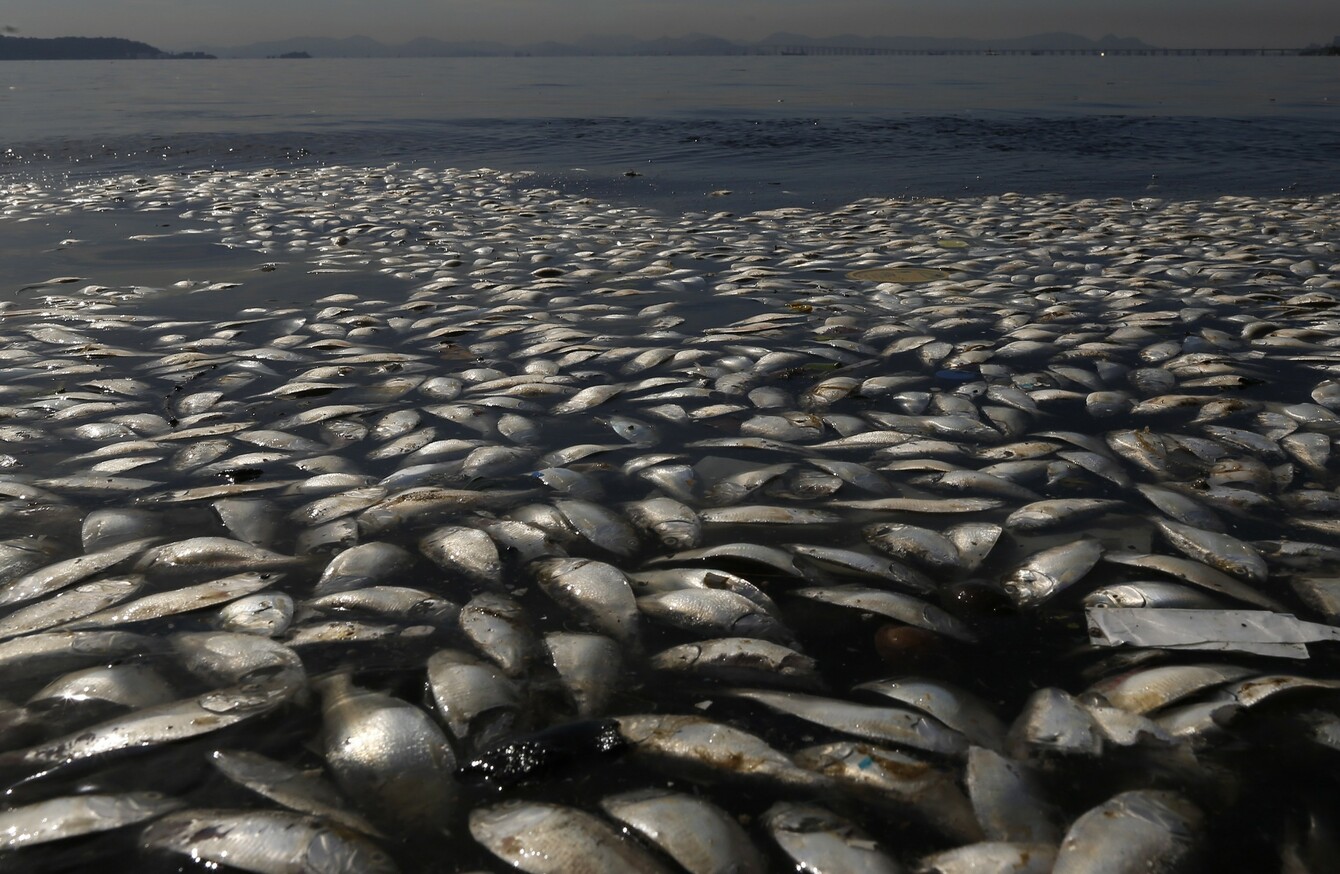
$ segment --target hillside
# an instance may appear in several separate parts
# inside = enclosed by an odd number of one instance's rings
[[[202,53],[173,54],[145,43],[126,39],[109,37],[67,37],[45,38],[20,37],[0,35],[0,60],[104,60],[190,58],[207,57]]]

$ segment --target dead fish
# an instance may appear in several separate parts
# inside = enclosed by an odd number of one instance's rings
[[[322,743],[327,763],[335,779],[346,795],[358,802],[372,819],[389,827],[426,831],[439,828],[456,800],[455,756],[443,733],[422,709],[396,698],[354,686],[347,674],[335,674],[315,684],[322,699]]]
[[[0,814],[0,847],[7,851],[13,851],[36,845],[122,828],[158,818],[185,805],[180,800],[166,797],[156,792],[132,792],[121,794],[85,794],[58,797],[22,806],[12,807]]]
[[[665,546],[674,550],[693,549],[702,542],[702,521],[693,509],[671,497],[656,497],[624,505],[623,510],[633,524],[654,536]]]
[[[734,637],[705,640],[671,647],[651,657],[650,664],[653,669],[730,683],[745,683],[753,685],[778,685],[805,688],[819,688],[822,684],[815,660],[793,649],[763,639]]]
[[[1103,499],[1081,498],[1048,499],[1027,504],[1012,512],[1005,521],[1005,527],[1014,531],[1032,532],[1045,531],[1082,523],[1109,513],[1123,511],[1126,506],[1122,501]]]
[[[1002,749],[1007,728],[983,701],[965,690],[943,681],[913,677],[900,677],[862,683],[853,687],[853,691],[870,692],[899,702],[923,711],[968,738],[973,744],[993,750]]]
[[[626,646],[637,647],[639,638],[638,603],[627,578],[617,567],[603,562],[587,559],[547,558],[538,560],[529,566],[543,590],[559,604],[588,623],[598,631],[607,634]]]
[[[578,809],[555,804],[526,801],[512,801],[472,810],[469,825],[472,836],[496,856],[511,865],[531,874],[557,874],[579,870],[598,874],[660,874],[668,870],[638,845],[624,837],[609,824]]]
[[[486,532],[476,528],[456,525],[448,525],[436,529],[423,537],[419,542],[420,551],[441,568],[462,577],[474,588],[497,589],[502,588],[502,563],[496,545]]]
[[[543,640],[561,684],[572,704],[578,719],[591,719],[604,714],[608,703],[621,685],[623,666],[623,654],[617,641],[603,635],[562,632],[552,632],[544,636]]]
[[[1229,606],[1227,601],[1189,586],[1164,581],[1150,580],[1141,580],[1127,583],[1112,584],[1098,587],[1087,594],[1083,600],[1084,607],[1158,607],[1217,609]]]
[[[900,523],[875,523],[861,529],[866,542],[880,551],[899,559],[909,559],[931,571],[946,574],[958,573],[964,569],[963,560],[956,545],[945,536],[928,529]]]
[[[837,699],[809,695],[796,692],[752,689],[730,690],[729,695],[757,702],[767,707],[840,732],[877,741],[885,741],[943,755],[963,755],[969,744],[962,735],[927,715],[900,708],[856,704]]]
[[[215,690],[199,696],[144,708],[22,750],[0,754],[0,768],[26,771],[29,779],[41,778],[62,769],[112,754],[148,748],[210,733],[270,712],[290,698],[296,689],[282,682],[252,683]]]
[[[277,575],[266,573],[244,573],[209,581],[200,585],[182,587],[145,596],[133,601],[124,602],[84,616],[67,624],[66,629],[77,630],[108,627],[152,620],[226,603],[277,583],[280,579]]]
[[[581,536],[591,543],[615,555],[625,558],[631,557],[640,547],[640,541],[632,527],[620,516],[607,508],[591,502],[569,499],[554,502],[554,506]]]
[[[1255,671],[1240,666],[1213,664],[1175,665],[1155,667],[1109,678],[1092,686],[1091,691],[1100,695],[1111,704],[1134,713],[1146,714],[1174,703],[1187,696],[1252,675]]]
[[[850,821],[816,805],[783,801],[775,804],[763,815],[763,826],[800,870],[819,872],[867,872],[871,874],[902,874],[904,869],[871,838]]]
[[[485,592],[477,595],[462,607],[459,618],[461,630],[487,657],[501,668],[507,676],[516,678],[524,675],[537,654],[538,641],[526,618],[526,611],[515,600],[493,593]]]
[[[684,588],[666,592],[638,597],[635,602],[638,610],[655,619],[705,637],[732,636],[755,637],[785,644],[793,640],[791,631],[764,607],[744,596],[728,590],[704,588]]]
[[[1032,607],[1047,601],[1064,589],[1086,576],[1103,554],[1103,547],[1099,541],[1089,538],[1081,539],[1044,550],[1031,556],[1007,576],[1001,585],[1004,590],[1019,607]]]
[[[832,778],[837,791],[861,803],[901,815],[908,814],[955,841],[980,840],[983,834],[968,799],[957,785],[957,776],[952,770],[936,766],[900,751],[878,747],[867,743],[841,741],[804,748],[795,754],[796,763]]]
[[[262,592],[242,597],[223,606],[218,612],[215,624],[222,630],[273,637],[283,633],[289,626],[293,618],[295,605],[291,597],[281,592]]]
[[[1058,850],[1055,844],[984,841],[934,853],[923,857],[918,863],[917,874],[986,874],[993,871],[1002,874],[1051,874]]]
[[[457,742],[471,741],[477,748],[491,745],[512,733],[522,716],[520,712],[523,699],[521,689],[498,669],[460,651],[440,650],[429,657],[426,667],[428,691],[434,705]]]
[[[1186,863],[1199,838],[1204,816],[1200,809],[1177,793],[1157,790],[1135,790],[1120,793],[1077,818],[1062,841],[1054,869],[1057,874],[1075,874],[1079,872],[1153,870],[1177,871]]]
[[[811,578],[831,571],[842,574],[873,577],[891,582],[902,588],[922,594],[936,594],[940,588],[929,576],[897,560],[854,550],[810,544],[786,544],[786,548],[797,555],[796,565]]]
[[[49,680],[51,676],[123,658],[136,653],[153,651],[154,647],[151,639],[135,633],[116,631],[46,631],[0,642],[0,680],[10,690],[39,686]]]
[[[147,828],[139,841],[146,850],[175,852],[208,865],[228,865],[245,870],[278,874],[299,870],[318,872],[358,871],[373,874],[394,874],[398,869],[388,855],[365,838],[339,827],[333,827],[320,818],[273,810],[232,811],[198,809],[168,814]]]
[[[84,711],[92,716],[87,720],[80,716],[81,722],[104,717],[110,708],[140,709],[169,702],[177,698],[179,693],[155,670],[144,664],[129,663],[93,667],[64,674],[34,693],[28,701],[30,710],[61,717],[73,711]]]
[[[657,846],[687,871],[702,874],[731,871],[737,874],[762,874],[768,869],[762,857],[741,826],[731,816],[706,800],[692,795],[659,789],[629,791],[606,797],[599,802],[604,811]]]
[[[92,553],[58,562],[27,573],[14,579],[0,587],[0,605],[20,603],[50,594],[96,574],[112,569],[138,555],[156,541],[152,539],[141,539],[126,542]]]
[[[54,595],[13,611],[0,622],[0,639],[28,634],[53,628],[84,617],[131,597],[143,587],[144,578],[137,576],[95,580],[68,588]]]
[[[1046,798],[1040,781],[1025,763],[1007,758],[996,751],[974,746],[969,752],[965,780],[974,811],[987,840],[1055,845],[1060,840],[1059,813]]]
[[[411,569],[415,563],[413,555],[400,546],[382,541],[373,541],[350,547],[338,553],[324,567],[313,593],[317,597],[380,584],[395,578]]]
[[[945,635],[966,643],[975,643],[978,637],[967,625],[938,607],[915,597],[891,591],[850,585],[825,588],[810,587],[794,590],[791,595],[885,616],[907,624]]]
[[[343,828],[376,837],[381,833],[365,818],[349,808],[334,786],[323,778],[247,750],[216,750],[210,754],[210,762],[229,779],[274,802],[294,811],[322,818]]]
[[[358,613],[405,621],[412,621],[442,625],[454,623],[458,617],[461,605],[424,590],[398,586],[374,585],[312,598],[304,602],[304,606],[326,613]]]
[[[1047,686],[1031,694],[1012,725],[1007,741],[1009,751],[1015,759],[1025,759],[1036,753],[1095,757],[1102,751],[1103,737],[1089,712],[1063,690]]]
[[[1269,573],[1266,563],[1253,548],[1239,540],[1223,533],[1203,530],[1169,520],[1155,519],[1155,524],[1166,539],[1176,548],[1191,558],[1252,582],[1264,582]]]
[[[829,781],[822,776],[798,767],[791,758],[770,746],[759,737],[734,727],[697,716],[645,714],[616,716],[614,720],[619,734],[627,742],[634,757],[650,765],[690,779],[709,783],[728,782],[812,792],[830,786]]]
[[[1118,550],[1106,552],[1103,557],[1105,561],[1143,570],[1151,570],[1166,574],[1189,584],[1250,604],[1272,610],[1282,611],[1286,609],[1279,601],[1259,592],[1252,586],[1206,564],[1179,556],[1157,555]]]
[[[303,563],[303,558],[280,554],[229,538],[205,536],[170,543],[147,550],[134,566],[136,570],[151,577],[169,577],[200,574],[262,572],[278,571],[295,567]]]

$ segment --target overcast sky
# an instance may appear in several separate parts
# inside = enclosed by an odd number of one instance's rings
[[[1196,47],[1292,47],[1328,42],[1340,32],[1340,5],[1332,0],[6,0],[0,7],[0,26],[14,27],[20,36],[117,36],[144,41],[166,50],[183,50],[199,44],[230,45],[295,36],[369,36],[392,44],[425,35],[451,41],[477,39],[517,43],[546,39],[567,40],[590,34],[624,34],[642,37],[676,36],[695,31],[736,39],[755,39],[783,29],[816,37],[850,33],[897,36],[1013,37],[1051,31],[1068,31],[1095,38],[1108,34],[1138,37],[1154,45]]]

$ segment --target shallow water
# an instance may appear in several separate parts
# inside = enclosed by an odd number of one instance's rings
[[[1252,293],[1267,317],[1298,325],[1323,325],[1322,317],[1284,302],[1302,289],[1267,265],[1328,241],[1325,200],[1201,204],[983,200],[859,204],[832,214],[662,217],[529,191],[526,176],[498,185],[487,175],[418,196],[443,208],[406,209],[396,194],[414,175],[387,170],[324,171],[322,207],[339,218],[305,251],[291,249],[303,229],[285,216],[311,202],[306,171],[80,182],[72,190],[24,191],[30,203],[15,246],[36,245],[33,278],[85,273],[80,281],[32,288],[13,297],[4,326],[24,349],[26,331],[54,321],[95,337],[94,343],[45,351],[49,365],[12,371],[10,405],[75,390],[90,379],[153,374],[144,363],[178,350],[221,348],[226,358],[178,379],[154,377],[155,391],[130,405],[162,415],[186,392],[206,391],[286,335],[304,337],[293,363],[265,355],[222,418],[267,427],[300,409],[379,398],[373,387],[397,370],[368,365],[346,369],[347,386],[291,398],[268,395],[313,366],[340,361],[347,342],[299,327],[328,306],[327,319],[367,323],[357,347],[411,355],[443,374],[483,365],[513,371],[527,356],[524,328],[558,318],[581,331],[593,349],[620,356],[572,365],[584,382],[608,380],[629,351],[668,342],[692,348],[801,350],[813,367],[773,375],[765,381],[798,392],[830,372],[916,376],[930,391],[951,394],[963,384],[964,370],[918,362],[916,354],[859,354],[843,369],[821,357],[874,326],[906,320],[911,330],[980,310],[982,317],[936,330],[961,350],[996,343],[995,313],[1050,305],[1048,323],[1097,336],[1104,322],[1172,308],[1154,336],[1189,337],[1196,331],[1234,331]],[[1031,613],[947,601],[985,640],[978,648],[956,645],[908,663],[888,662],[873,643],[880,621],[786,597],[797,582],[748,562],[717,565],[746,575],[781,601],[784,617],[835,692],[891,672],[924,672],[974,691],[1008,720],[1040,685],[1082,689],[1082,668],[1101,653],[1085,654],[1073,596]],[[320,721],[312,707],[294,707],[250,727],[148,754],[152,770],[108,763],[70,776],[102,790],[150,787],[204,806],[247,806],[256,802],[212,773],[203,756],[217,746],[255,749],[297,766],[319,765],[310,747]],[[1283,786],[1302,778],[1315,759],[1279,760],[1266,720],[1241,727],[1248,749],[1216,751],[1213,767],[1229,769],[1245,794],[1217,810],[1205,842],[1211,866],[1228,857],[1269,861],[1302,807],[1272,807]],[[554,241],[562,269],[588,262],[591,251],[614,251],[640,237],[650,242],[639,264],[667,245],[684,274],[706,277],[704,291],[674,290],[654,278],[608,272],[588,290],[562,281],[521,308],[520,334],[487,335],[516,316],[490,316],[489,301],[530,274],[526,260],[453,262],[453,252],[477,243],[505,256],[528,241]],[[1121,235],[1135,232],[1150,264],[1176,264],[1187,233],[1204,252],[1228,253],[1239,243],[1222,231],[1244,210],[1258,267],[1219,289],[1169,283],[1133,298],[1076,293],[1086,270],[1130,263]],[[752,729],[782,750],[793,750],[834,735],[728,698],[729,687],[650,678],[633,661],[610,712],[697,713]],[[1117,750],[1097,760],[1072,762],[1050,772],[1052,799],[1073,814],[1130,785],[1175,785],[1208,800],[1218,791],[1216,771],[1164,774],[1155,750]],[[152,461],[130,473],[153,481],[126,496],[64,487],[68,509],[11,514],[11,533],[41,530],[69,539],[83,512],[130,502],[154,509],[173,488],[286,479],[285,466],[260,463],[204,478]],[[312,674],[353,667],[360,683],[419,702],[422,660],[438,645],[461,645],[451,628],[415,642],[327,644],[302,651]],[[459,814],[500,799],[535,798],[586,807],[611,789],[663,783],[665,776],[632,762],[597,758],[513,788],[463,788]],[[845,269],[894,260],[989,273],[1019,257],[1067,276],[986,289],[969,277],[928,286],[874,287],[844,278]],[[467,837],[459,816],[448,838],[393,837],[386,845],[407,870],[455,870],[498,863]],[[19,481],[80,470],[77,454],[100,446],[58,425],[44,439],[9,445]],[[1317,367],[1271,353],[1244,366],[1255,376],[1232,394],[1244,402],[1306,399]],[[850,528],[888,515],[848,511],[843,526],[718,528],[707,542],[860,544]],[[1050,402],[1039,424],[1100,434],[1129,427],[1190,428],[1186,414],[1092,418],[1078,395]],[[732,434],[746,413],[663,427],[661,449],[757,462],[758,450],[689,449],[695,439]],[[944,844],[936,833],[837,804],[906,861]],[[1152,537],[1142,510],[1133,505],[1085,529],[1110,549],[1149,549]],[[813,247],[830,248],[831,265],[798,266],[772,288],[737,281],[744,251],[764,267]],[[755,819],[780,795],[776,791],[680,782],[740,818]],[[385,326],[387,315],[465,306],[447,343]],[[600,417],[554,418],[539,413],[546,448],[610,440]],[[581,628],[510,563],[517,598],[540,630]],[[223,532],[203,503],[188,501],[166,512],[168,538]],[[1072,534],[1003,542],[973,578],[996,579],[1033,551]],[[611,506],[645,491],[616,472],[618,462],[645,451],[627,446],[587,470],[603,483]],[[364,448],[317,428],[300,428],[375,478],[394,473],[401,461],[366,459]],[[1234,521],[1234,534],[1245,539],[1320,535],[1295,529],[1293,519],[1252,514]],[[417,298],[424,308],[408,311],[409,293],[432,276],[474,276],[492,265],[499,275]],[[566,718],[561,701],[537,679],[527,725],[535,729]],[[121,834],[50,852],[67,861],[132,852]],[[731,342],[715,333],[753,316],[782,313],[793,323]],[[633,312],[659,303],[685,319],[660,341]],[[281,587],[301,599],[329,553],[320,550]],[[1125,223],[1107,239],[1085,240],[1075,212]],[[644,646],[650,653],[693,637],[646,622]],[[154,635],[209,627],[209,616],[189,616],[142,628]],[[1333,674],[1333,653],[1322,644],[1309,664],[1286,666],[1290,672]],[[852,396],[827,407],[827,413],[860,415],[884,404]],[[1057,487],[1092,496],[1123,496],[1121,490],[1093,479]],[[172,277],[197,282],[241,281],[240,288],[198,292],[173,287]],[[635,397],[610,403],[608,411],[646,417],[647,405]],[[414,251],[393,241],[405,229],[439,239]],[[418,583],[462,600],[469,593],[430,574]],[[73,785],[59,779],[22,788],[20,801]],[[300,526],[284,525],[274,544],[283,553],[296,549]],[[1109,566],[1088,577],[1083,588],[1130,577]],[[635,569],[663,551],[649,544],[619,564]],[[412,395],[377,402],[377,412],[422,403]],[[933,243],[951,227],[968,244],[960,250]],[[263,491],[286,512],[308,499]],[[142,656],[193,689],[168,658]],[[598,291],[601,280],[623,290],[633,307]],[[265,193],[246,211],[221,206],[244,202],[257,183]],[[412,548],[423,528],[387,536]],[[492,488],[516,488],[528,478],[504,475]],[[609,558],[602,550],[574,543],[570,552]],[[934,516],[901,517],[935,528],[945,523]],[[1268,713],[1292,733],[1288,709]],[[136,864],[177,866],[152,853]],[[1108,360],[1138,364],[1134,348]],[[888,474],[915,493],[911,474]],[[1238,834],[1239,824],[1260,820],[1259,830]],[[872,458],[868,451],[834,453],[848,459]],[[161,318],[191,319],[158,330]],[[1013,365],[1047,367],[1046,357]],[[869,229],[894,217],[888,232]],[[458,230],[429,229],[432,219]]]
[[[675,209],[750,209],[791,205],[831,208],[861,197],[1057,192],[1077,196],[1200,196],[1328,191],[1334,188],[1340,147],[1340,98],[1326,58],[923,57],[454,59],[168,62],[14,62],[0,66],[0,111],[6,116],[6,149],[0,165],[22,173],[90,174],[181,169],[401,162],[416,165],[538,171],[556,177],[567,189]],[[731,197],[708,200],[708,193],[725,189]]]
[[[49,137],[32,114],[6,166],[0,222],[6,419],[38,434],[4,443],[6,486],[45,485],[58,499],[5,502],[5,535],[51,534],[65,556],[79,553],[79,521],[93,509],[133,506],[155,510],[169,539],[226,532],[208,499],[177,500],[174,488],[255,486],[286,515],[313,498],[284,487],[304,479],[303,453],[210,471],[172,465],[182,398],[219,390],[209,421],[266,429],[299,411],[337,403],[370,403],[368,413],[289,429],[376,480],[402,469],[403,455],[377,459],[359,429],[387,411],[429,407],[417,393],[387,394],[387,379],[560,361],[573,388],[657,377],[711,393],[676,402],[692,413],[715,403],[740,407],[664,423],[646,385],[577,416],[552,413],[557,396],[520,397],[541,431],[526,467],[455,487],[536,490],[527,503],[563,499],[527,475],[546,451],[581,443],[616,443],[603,417],[615,412],[657,422],[659,446],[623,446],[571,465],[598,481],[610,507],[651,493],[622,463],[659,450],[712,466],[828,458],[887,464],[878,450],[810,448],[898,406],[874,390],[791,411],[828,420],[797,452],[691,445],[736,434],[764,410],[720,382],[719,358],[757,362],[767,350],[798,353],[796,362],[757,378],[797,399],[827,375],[909,377],[910,386],[950,401],[987,382],[1059,389],[1008,443],[1045,428],[1101,436],[1129,429],[1206,438],[1213,423],[1263,432],[1262,413],[1301,402],[1335,373],[1335,123],[1313,59],[1121,61],[1128,76],[1105,86],[1077,59],[1046,59],[1014,79],[980,58],[949,69],[921,59],[787,66],[786,58],[651,63],[644,82],[614,87],[609,65],[314,62],[253,106],[234,88],[274,77],[267,62],[178,67],[147,100],[138,66],[111,67],[130,119],[110,123],[117,100],[92,103],[58,75],[47,80]],[[996,582],[1032,552],[1086,533],[1112,549],[1175,553],[1151,525],[1156,514],[1130,491],[1072,466],[1037,488],[1047,495],[1119,498],[1124,506],[1094,522],[1039,536],[1010,533],[968,579],[943,579],[942,606],[971,624],[982,644],[935,643],[899,657],[875,645],[884,619],[789,596],[803,581],[744,559],[718,562],[767,590],[836,698],[864,680],[916,672],[960,684],[1009,721],[1040,686],[1076,692],[1122,669],[1087,644],[1080,597],[1098,584],[1140,576],[1108,562],[1039,611],[1008,607]],[[1246,715],[1188,765],[1151,744],[1044,762],[1047,790],[1069,821],[1121,788],[1176,787],[1211,810],[1199,870],[1272,870],[1313,814],[1324,823],[1310,847],[1325,861],[1335,751],[1308,741],[1300,712],[1337,709],[1334,695],[1304,691]],[[742,822],[776,869],[789,863],[755,822],[786,791],[688,779],[622,758],[591,758],[514,787],[465,787],[446,836],[391,835],[384,844],[406,871],[505,870],[465,829],[469,810],[505,799],[540,798],[590,809],[610,790],[667,783],[709,798]],[[23,784],[15,801],[66,791],[150,786],[198,806],[248,807],[265,804],[212,771],[205,754],[217,747],[249,748],[302,768],[321,768],[319,707],[298,701],[255,724]],[[788,753],[839,734],[729,697],[730,685],[655,677],[631,656],[609,713],[692,713],[746,728]],[[1087,409],[1084,379],[1148,365],[1143,350],[1166,338],[1183,344],[1181,382],[1195,381],[1193,354],[1210,352],[1236,383],[1181,386],[1196,406],[1098,416]],[[311,675],[351,667],[360,683],[423,704],[423,660],[438,646],[470,647],[446,624],[425,637],[302,648]],[[1242,541],[1287,538],[1337,546],[1327,511],[1291,509],[1298,491],[1335,489],[1335,473],[1294,468],[1292,478],[1263,488],[1264,505],[1216,509]],[[890,517],[938,530],[965,517],[851,510],[835,504],[841,525],[714,527],[705,542],[816,543],[864,548],[856,526]],[[146,870],[194,870],[182,857],[139,851],[134,828],[2,859],[2,865],[128,863]],[[69,397],[119,375],[145,380],[149,390],[122,398],[141,432],[97,439],[74,429],[115,415],[56,419]],[[948,843],[941,834],[846,799],[825,802],[859,822],[905,864]],[[129,449],[141,487],[47,482],[89,468],[89,453],[143,436],[161,449]],[[538,632],[588,628],[543,593],[516,556],[506,557],[507,583]],[[1223,662],[1306,676],[1337,677],[1335,644],[1316,644],[1304,663],[1220,653],[1162,654],[1176,663]],[[540,729],[572,719],[547,667],[534,671],[524,729]],[[849,269],[916,264],[952,271],[938,284],[880,285],[848,278]],[[670,552],[648,537],[627,557],[576,540],[566,549],[637,570]],[[1052,351],[974,361],[1024,329],[1065,337]],[[337,546],[319,544],[279,585],[301,602]],[[183,696],[205,690],[172,656],[149,649],[131,659],[161,669]],[[464,602],[471,587],[423,561],[412,583]],[[503,509],[409,524],[379,536],[417,551],[418,537],[441,521],[477,522]],[[1292,568],[1273,565],[1268,590],[1301,618],[1319,618],[1286,584]],[[134,627],[152,637],[212,626],[212,610]],[[1179,449],[1174,473],[1194,492],[1220,471]],[[691,355],[632,375],[621,370],[637,352],[667,346]],[[947,497],[912,469],[883,473],[900,494]],[[272,394],[324,365],[341,367],[334,384],[289,396]],[[695,638],[688,632],[643,620],[645,653]],[[444,70],[500,70],[454,103]],[[795,498],[786,480],[749,500],[828,508],[829,498]],[[272,545],[296,553],[307,527],[285,515]],[[952,347],[938,358],[892,344],[920,333]],[[479,438],[465,425],[424,415],[442,438]],[[166,356],[198,350],[218,357],[174,371]],[[1142,324],[1150,335],[1101,346],[1111,329]],[[440,172],[484,163],[535,175]],[[1298,99],[1265,107],[1270,84],[1289,86]],[[0,72],[38,92],[38,76],[26,66]],[[852,201],[902,192],[960,198]],[[966,518],[1001,521],[1019,500]],[[1277,192],[1296,182],[1298,194],[1267,199],[1219,197]],[[813,212],[750,214],[756,208],[800,204]],[[462,402],[495,416],[467,381]],[[1103,385],[1148,400],[1119,374]],[[969,440],[957,465],[985,467]],[[786,317],[770,331],[747,330],[758,317]],[[259,449],[230,437],[227,459]],[[1007,187],[1059,196],[998,198]],[[88,65],[55,65],[65,76],[86,76]],[[665,88],[665,69],[695,71]],[[1154,87],[1177,70],[1186,88]],[[836,500],[871,497],[844,484]],[[1125,463],[1137,481],[1165,481]],[[1334,573],[1329,558],[1307,573]],[[20,704],[32,688],[6,690]]]

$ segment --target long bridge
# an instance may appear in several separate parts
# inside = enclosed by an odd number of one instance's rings
[[[1057,56],[1062,55],[1083,56],[1268,56],[1300,55],[1300,49],[1264,48],[1126,48],[1108,49],[1088,48],[1066,49],[1035,49],[1013,48],[998,49],[980,48],[952,48],[928,49],[820,46],[810,45],[778,45],[758,47],[751,53],[759,54],[793,56],[870,55],[948,55]]]

